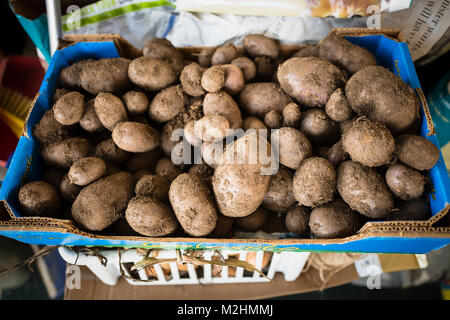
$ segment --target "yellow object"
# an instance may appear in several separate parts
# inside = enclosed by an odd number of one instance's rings
[[[0,118],[11,130],[19,139],[22,134],[23,127],[27,114],[32,104],[32,100],[18,92],[4,87],[0,87]]]

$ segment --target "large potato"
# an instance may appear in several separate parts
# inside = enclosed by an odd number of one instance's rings
[[[85,60],[82,60],[74,63],[62,69],[59,76],[59,81],[60,85],[66,88],[76,89],[80,89],[81,87],[81,83],[80,74],[83,67],[87,62],[90,62],[94,60],[88,59]]]
[[[146,56],[162,60],[170,64],[176,74],[179,75],[184,67],[183,54],[168,40],[164,38],[155,38],[148,41],[144,44],[143,51],[143,55]]]
[[[423,137],[416,135],[408,135],[404,134],[406,135],[399,136],[396,140],[395,154],[401,162],[417,170],[429,170],[436,164],[439,159],[440,155],[439,149],[430,141]]]
[[[271,141],[278,141],[279,161],[280,163],[285,166],[292,169],[298,169],[304,159],[309,158],[312,154],[312,148],[311,144],[304,134],[298,130],[290,127],[283,127],[272,132]]]
[[[127,114],[125,107],[120,99],[114,95],[110,93],[99,93],[95,99],[94,106],[97,117],[104,127],[112,132],[117,123],[129,120]]]
[[[166,122],[174,118],[182,109],[186,103],[186,98],[181,85],[175,85],[177,86],[172,86],[161,91],[154,97],[150,105],[149,110],[149,118],[157,122]]]
[[[121,122],[116,125],[112,133],[112,138],[117,146],[121,149],[125,151],[138,153],[139,152],[147,152],[152,150],[156,148],[160,145],[160,136],[159,131],[146,124],[135,122]]]
[[[70,92],[64,95],[54,104],[53,109],[53,114],[56,120],[63,125],[72,125],[80,121],[84,113],[85,107],[84,100],[84,96],[78,92]]]
[[[270,38],[263,35],[255,34],[248,34],[243,39],[243,45],[246,51],[251,57],[264,56],[272,59],[276,59],[279,54],[279,46],[276,40]]]
[[[419,172],[404,165],[400,164],[392,164],[386,172],[385,176],[387,185],[395,196],[403,200],[409,200],[416,199],[422,196],[424,192],[426,180],[424,176]]]
[[[182,71],[180,77],[180,81],[184,91],[189,95],[194,97],[198,97],[204,95],[205,91],[202,86],[201,83],[202,76],[206,69],[194,62],[185,67]]]
[[[216,226],[218,213],[215,206],[213,197],[205,182],[193,174],[185,173],[180,175],[170,184],[169,195],[170,202],[177,218],[186,233],[196,237],[205,236],[211,233]]]
[[[55,217],[60,213],[61,205],[61,201],[58,192],[55,187],[44,181],[34,181],[26,184],[20,188],[18,195],[19,204],[25,215],[30,216],[36,216]]]
[[[151,91],[158,91],[176,82],[177,79],[176,74],[168,62],[146,56],[142,56],[131,61],[128,70],[128,76],[132,83],[144,89]]]
[[[232,97],[227,93],[222,91],[215,93],[209,93],[205,95],[203,103],[203,113],[206,115],[220,115],[225,117],[228,121],[232,129],[239,129],[242,125],[242,117],[241,112],[238,106]]]
[[[71,167],[68,174],[71,183],[82,186],[85,186],[102,177],[106,172],[106,164],[102,159],[94,157],[86,157],[75,162]]]

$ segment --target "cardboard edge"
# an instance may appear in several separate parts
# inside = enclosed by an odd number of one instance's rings
[[[22,136],[24,136],[30,139],[31,138],[31,134],[32,133],[28,132],[28,124],[29,118],[33,109],[40,95],[40,92],[38,92],[33,99],[29,109],[25,118],[23,127]]]
[[[429,133],[428,132],[427,136],[434,135],[436,134],[433,122],[429,108],[426,98],[421,88],[415,88],[415,90],[417,94],[421,104],[424,111],[425,116]]]
[[[0,210],[5,211],[8,213],[10,219],[14,219],[16,218],[10,206],[9,205],[6,200],[0,200],[1,208]],[[0,221],[1,224],[4,221]]]
[[[342,36],[355,36],[360,37],[358,36],[379,35],[383,35],[389,37],[389,38],[398,42],[406,42],[405,38],[399,29],[393,28],[367,29],[369,28],[334,28],[330,30],[330,33]]]

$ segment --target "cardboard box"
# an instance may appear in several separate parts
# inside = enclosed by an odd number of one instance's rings
[[[17,198],[18,189],[25,182],[41,179],[43,163],[39,153],[39,144],[31,135],[32,128],[52,105],[52,96],[57,84],[58,75],[60,70],[74,61],[87,58],[98,58],[122,56],[133,58],[141,53],[117,35],[97,35],[95,36],[72,36],[63,43],[63,48],[55,53],[39,93],[36,98],[3,185],[0,191],[0,234],[28,243],[54,245],[126,246],[165,249],[220,249],[245,250],[294,251],[332,251],[410,253],[424,253],[444,246],[450,243],[449,211],[450,183],[442,156],[430,172],[430,179],[435,191],[429,196],[431,207],[432,217],[426,221],[369,222],[355,235],[341,239],[228,239],[165,237],[161,238],[94,235],[79,230],[73,222],[69,220],[46,218],[24,217],[20,214]],[[422,116],[421,135],[439,146],[434,130],[432,120],[415,71],[407,46],[399,32],[393,30],[345,29],[336,29],[332,31],[344,35],[351,41],[366,48],[374,53],[379,64],[385,66],[398,75],[416,91],[422,103]],[[181,48],[186,57],[199,52],[200,48]],[[285,46],[281,49],[285,52],[295,52],[300,46]]]

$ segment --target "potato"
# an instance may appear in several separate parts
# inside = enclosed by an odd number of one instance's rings
[[[172,86],[161,91],[155,96],[150,105],[149,110],[149,118],[154,121],[159,122],[166,122],[174,118],[182,109],[186,103],[186,98],[183,92],[181,84],[180,85]]]
[[[281,112],[276,110],[270,110],[264,117],[264,122],[266,126],[270,129],[276,129],[280,128],[283,122],[283,117]]]
[[[41,150],[41,155],[45,162],[49,165],[53,167],[62,168],[68,168],[74,163],[78,160],[88,156],[92,153],[93,149],[92,145],[87,139],[76,137],[72,137],[50,143],[43,146]]]
[[[339,124],[339,128],[342,136],[343,135],[353,126],[353,125],[359,118],[360,117],[352,117],[350,118],[340,123]]]
[[[272,110],[282,111],[284,107],[292,101],[290,97],[276,84],[271,82],[262,82],[260,83],[254,83],[246,84],[239,94],[239,105],[245,112],[263,119],[266,113]]]
[[[174,164],[173,164],[171,160],[167,158],[161,158],[158,162],[155,169],[155,173],[159,176],[166,179],[170,182],[172,181],[178,176],[183,173],[179,167]]]
[[[245,82],[249,82],[253,80],[256,76],[257,71],[255,63],[250,59],[246,57],[239,57],[231,61],[231,64],[235,65],[240,68],[244,76]]]
[[[401,201],[396,202],[396,209],[394,209],[386,216],[386,220],[391,221],[402,221],[406,220],[415,221],[426,220],[431,217],[429,206],[426,200],[422,199],[415,199],[417,200]]]
[[[209,68],[211,65],[211,58],[216,49],[216,47],[204,47],[200,52],[198,57],[198,61],[201,66],[205,68]]]
[[[347,152],[345,152],[342,146],[342,142],[338,140],[333,146],[328,149],[325,157],[336,168],[340,165],[339,164],[348,159],[349,156]]]
[[[134,177],[136,181],[139,181],[139,179],[146,175],[152,175],[152,174],[149,170],[141,169],[133,173],[133,177]],[[135,192],[136,194],[136,191]]]
[[[235,46],[231,43],[217,47],[211,57],[211,65],[219,65],[232,63],[230,62],[237,57],[237,50]]]
[[[121,149],[125,151],[138,153],[139,152],[147,152],[159,147],[160,143],[160,135],[158,131],[150,126],[149,125],[136,122],[121,122],[116,125],[112,133],[112,138],[117,146]]]
[[[183,132],[185,140],[191,145],[195,147],[199,147],[202,145],[202,141],[201,138],[200,138],[195,135],[195,127],[196,121],[192,120],[186,124],[184,128],[184,132]]]
[[[124,164],[124,169],[129,172],[134,173],[140,170],[145,170],[154,171],[157,163],[161,157],[162,152],[161,152],[160,148],[156,148],[150,151],[141,153],[133,153],[129,158]]]
[[[405,135],[400,136],[396,139],[395,154],[401,162],[417,170],[430,170],[438,161],[440,156],[440,152],[438,148],[430,141],[423,137],[416,135],[409,135],[405,134]]]
[[[144,44],[143,51],[143,55],[149,57],[161,60],[166,62],[171,65],[176,75],[180,74],[184,66],[184,60],[183,55],[169,40],[162,38],[155,38],[148,41]]]
[[[127,89],[131,85],[127,74],[130,62],[130,59],[120,58],[103,58],[105,59],[94,60],[90,60],[84,63],[83,64],[79,75],[82,88],[91,94],[96,95],[101,92],[111,93]]]
[[[214,169],[205,163],[200,163],[202,164],[195,164],[190,167],[188,171],[188,173],[189,173],[193,174],[202,179],[209,180],[211,179],[214,172]]]
[[[123,171],[118,173],[108,176],[94,182],[82,189],[72,205],[72,215],[75,221],[84,228],[91,231],[100,231],[106,228],[118,220],[122,215],[133,195],[134,187],[135,182],[133,176],[129,173]]]
[[[170,185],[169,181],[164,178],[157,175],[151,174],[146,175],[142,175],[137,182],[135,189],[135,194],[138,196],[150,196],[158,199],[164,202],[168,202],[168,193]]]
[[[395,148],[395,142],[389,130],[384,125],[367,120],[361,120],[355,122],[351,128],[342,136],[342,146],[344,151],[348,153],[353,161],[359,162],[365,166],[374,167],[380,166],[389,163],[392,159]]]
[[[292,55],[292,57],[319,57],[318,46],[308,46],[306,47],[301,49]]]
[[[130,115],[139,115],[144,114],[148,111],[149,105],[149,100],[145,93],[138,91],[133,90],[126,92],[122,97],[122,99],[127,110]]]
[[[309,109],[304,112],[300,125],[300,129],[303,134],[310,140],[312,144],[316,145],[325,146],[329,146],[335,143],[339,138],[339,131],[337,123],[333,121],[328,117],[323,109],[313,108],[314,109]]]
[[[352,209],[362,214],[371,218],[384,218],[394,207],[394,203],[392,195],[384,181],[383,177],[378,174],[374,169],[362,165],[356,162],[349,160],[344,162],[338,167],[337,174],[337,189],[342,198]]]
[[[353,74],[363,68],[369,66],[378,64],[373,54],[365,48],[354,44],[344,38],[344,37],[331,33],[319,42],[318,47],[318,51],[319,57],[323,58],[342,68],[351,74]]]
[[[400,164],[392,164],[386,172],[385,176],[386,182],[389,188],[396,197],[405,200],[412,200],[421,197],[424,192],[426,180],[424,176],[419,172],[404,165]]]
[[[146,56],[142,56],[131,61],[128,70],[128,77],[132,83],[144,89],[151,91],[158,91],[173,84],[177,81],[177,77],[172,67],[168,62]]]
[[[217,115],[224,116],[228,120],[229,124],[232,129],[236,129],[241,128],[242,124],[242,117],[241,112],[238,106],[232,97],[227,93],[222,91],[215,93],[210,93],[206,94],[203,103],[203,111],[204,115]]]
[[[372,121],[381,123],[387,126],[393,134],[397,135],[406,132],[414,127],[419,118],[420,103],[418,98],[413,89],[406,84],[398,77],[387,69],[380,66],[370,66],[362,69],[354,74],[348,81],[345,87],[345,94],[353,111],[359,115],[363,115]]]
[[[102,159],[94,157],[87,157],[77,161],[70,167],[69,172],[69,178],[71,183],[82,186],[85,186],[100,178],[105,174],[106,170],[106,164]]]
[[[66,173],[63,177],[60,184],[58,188],[60,194],[64,200],[68,202],[73,203],[77,196],[83,188],[84,186],[79,185],[72,183],[70,178],[69,177],[69,173]]]
[[[245,131],[249,129],[253,129],[258,131],[258,130],[262,129],[263,130],[267,130],[267,128],[264,123],[264,122],[259,119],[259,118],[252,116],[248,116],[250,117],[246,117],[243,121],[242,127]]]
[[[114,95],[110,93],[99,93],[95,99],[94,106],[96,114],[102,125],[110,131],[113,131],[114,127],[120,122],[127,121],[128,119],[127,113],[125,108],[122,102],[119,98]]]
[[[271,177],[268,190],[264,197],[262,204],[262,206],[268,210],[278,212],[283,212],[285,211],[295,204],[295,199],[293,193],[293,175],[289,169],[283,167],[280,167],[277,173]]]
[[[234,222],[235,218],[225,216],[219,213],[218,212],[218,217],[217,221],[216,226],[210,235],[212,237],[219,238],[226,237],[230,237],[231,235],[232,229]]]
[[[298,205],[289,210],[285,217],[285,224],[287,229],[291,232],[297,234],[306,234],[309,230],[309,222],[310,214],[309,210],[305,207]]]
[[[18,197],[19,203],[23,213],[27,216],[36,216],[55,217],[60,214],[61,206],[61,201],[58,192],[55,187],[48,183],[43,181],[35,181],[24,184],[19,190]]]
[[[310,157],[302,162],[300,166],[295,173],[293,181],[293,190],[295,199],[302,205],[309,207],[316,207],[327,203],[333,200],[336,184],[336,173],[332,164],[327,159],[316,157]]]
[[[336,200],[328,204],[316,208],[311,211],[309,225],[311,232],[316,238],[341,238],[353,235],[362,227],[363,223],[362,216],[355,212],[342,200]]]
[[[248,216],[235,218],[235,223],[242,229],[248,231],[256,231],[262,228],[265,223],[267,219],[267,211],[261,208],[258,208],[258,209],[249,215]]]
[[[42,144],[53,142],[56,140],[60,140],[67,137],[69,134],[69,127],[63,125],[57,121],[53,115],[53,110],[47,110],[39,121],[34,127],[32,133],[33,137],[35,138]]]
[[[248,34],[243,39],[243,45],[247,53],[252,57],[264,56],[272,59],[276,59],[279,54],[279,46],[276,40],[270,38],[263,35],[255,34]]]
[[[287,127],[283,127],[272,132],[271,141],[278,141],[279,158],[279,162],[283,165],[289,168],[294,169],[298,169],[304,160],[312,155],[312,148],[311,144],[307,138],[298,130],[293,128]]]
[[[205,91],[202,86],[201,82],[203,74],[206,69],[194,62],[193,62],[186,66],[185,66],[181,73],[180,77],[180,81],[184,91],[189,95],[195,97],[199,97],[205,94]]]
[[[231,95],[234,95],[241,91],[245,84],[245,80],[244,75],[240,68],[238,66],[231,64],[225,64],[220,66],[225,69],[225,80],[224,85],[223,87],[225,91]]]
[[[284,127],[291,127],[295,128],[299,126],[301,122],[302,114],[300,108],[296,103],[293,102],[288,104],[282,109],[282,116],[283,120],[282,125]]]
[[[137,196],[130,200],[125,212],[125,217],[131,228],[140,234],[147,236],[154,237],[164,236],[170,234],[176,230],[178,226],[178,223],[172,210],[169,206],[154,197],[148,196]]]
[[[84,96],[78,92],[73,91],[64,95],[54,104],[53,109],[53,114],[56,120],[63,125],[71,125],[79,122],[82,117],[84,113]]]
[[[274,66],[272,62],[269,58],[261,56],[259,57],[254,58],[254,62],[256,67],[257,80],[262,82],[271,81],[272,81],[273,76],[274,72]]]
[[[80,126],[86,131],[92,133],[100,132],[104,130],[105,128],[102,124],[97,115],[95,111],[95,99],[90,99],[85,105],[85,110],[83,115],[79,121]]]
[[[201,146],[201,151],[203,160],[205,163],[215,169],[218,165],[223,163],[223,158],[222,158],[224,150],[224,145],[225,141],[220,141],[212,143],[208,142],[204,142]]]
[[[227,136],[228,130],[230,130],[230,126],[228,120],[224,116],[218,115],[214,115],[210,114],[203,117],[195,122],[194,127],[194,136],[204,141],[209,142],[213,142],[217,141],[222,140]]]
[[[325,106],[325,111],[328,117],[334,121],[338,122],[342,122],[349,119],[352,115],[352,110],[347,99],[344,94],[343,89],[339,88],[332,93]]]
[[[316,57],[306,57],[302,58],[291,58],[285,61],[278,69],[277,77],[282,89],[301,104],[310,107],[320,107],[325,105],[331,95],[336,89],[344,86],[346,82],[346,78],[340,69],[327,61]]]
[[[113,139],[107,139],[98,144],[95,149],[95,156],[108,162],[119,165],[125,163],[130,157],[129,153],[121,149],[115,144]]]
[[[64,87],[74,89],[80,89],[81,87],[81,83],[80,74],[83,67],[86,63],[93,61],[94,60],[87,59],[85,60],[81,60],[70,65],[69,66],[62,69],[59,75],[59,84]],[[55,103],[57,100],[56,98]]]
[[[213,196],[205,183],[195,175],[187,173],[183,173],[173,180],[170,186],[169,193],[170,202],[177,218],[186,233],[195,237],[205,236],[211,233],[216,226],[218,214],[214,202]]]
[[[220,65],[216,65],[209,68],[203,72],[201,79],[201,84],[202,88],[208,92],[212,92],[212,93],[220,91],[223,88],[225,84],[225,68],[224,68]]]

